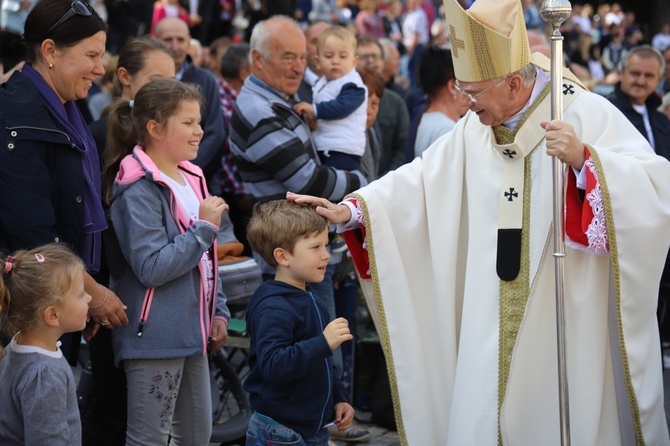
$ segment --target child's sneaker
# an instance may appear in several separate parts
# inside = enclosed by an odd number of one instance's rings
[[[360,430],[353,427],[341,432],[337,430],[337,427],[328,427],[330,438],[334,440],[346,442],[364,442],[370,439],[371,435],[369,431],[365,430]]]

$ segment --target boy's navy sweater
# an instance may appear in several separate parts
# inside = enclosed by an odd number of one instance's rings
[[[249,361],[250,372],[244,384],[254,410],[292,429],[305,438],[311,438],[327,423],[334,419],[334,404],[346,401],[344,389],[341,382],[336,376],[332,361],[332,352],[322,332],[330,321],[326,309],[310,291],[306,292],[283,282],[271,280],[265,282],[256,290],[247,310],[247,328],[251,339]]]

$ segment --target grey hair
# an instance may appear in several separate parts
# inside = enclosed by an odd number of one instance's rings
[[[656,57],[659,62],[660,67],[659,74],[660,78],[664,76],[665,68],[665,59],[662,53],[656,48],[652,46],[648,45],[642,45],[634,47],[624,54],[621,63],[621,70],[623,71],[627,66],[631,57],[636,54],[638,58],[644,59]]]
[[[504,80],[514,75],[520,75],[522,79],[522,82],[525,87],[531,86],[535,80],[537,72],[535,66],[531,64],[527,64],[527,65],[516,71],[504,76],[500,77],[496,77],[491,80],[497,85],[501,84]]]
[[[296,21],[286,16],[278,15],[259,22],[255,25],[252,31],[249,44],[250,46],[250,52],[249,56],[251,59],[251,52],[256,51],[266,60],[270,58],[270,53],[269,42],[272,35],[271,31],[276,24],[281,23],[294,27],[302,33],[302,30]]]

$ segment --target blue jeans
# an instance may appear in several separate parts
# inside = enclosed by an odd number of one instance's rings
[[[254,411],[250,419],[246,437],[246,446],[263,446],[272,445],[279,446],[283,445],[300,446],[327,446],[329,439],[328,429],[322,429],[315,435],[307,439],[303,438],[300,434],[270,418],[260,414]]]

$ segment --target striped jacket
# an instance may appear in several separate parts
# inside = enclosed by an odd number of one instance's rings
[[[367,184],[365,178],[359,171],[345,172],[321,165],[312,140],[310,129],[299,115],[294,112],[291,105],[282,94],[272,89],[253,76],[249,76],[245,81],[235,104],[230,126],[229,142],[231,150],[248,193],[261,202],[284,198],[287,191],[318,196],[334,201],[339,201],[347,194]]]

